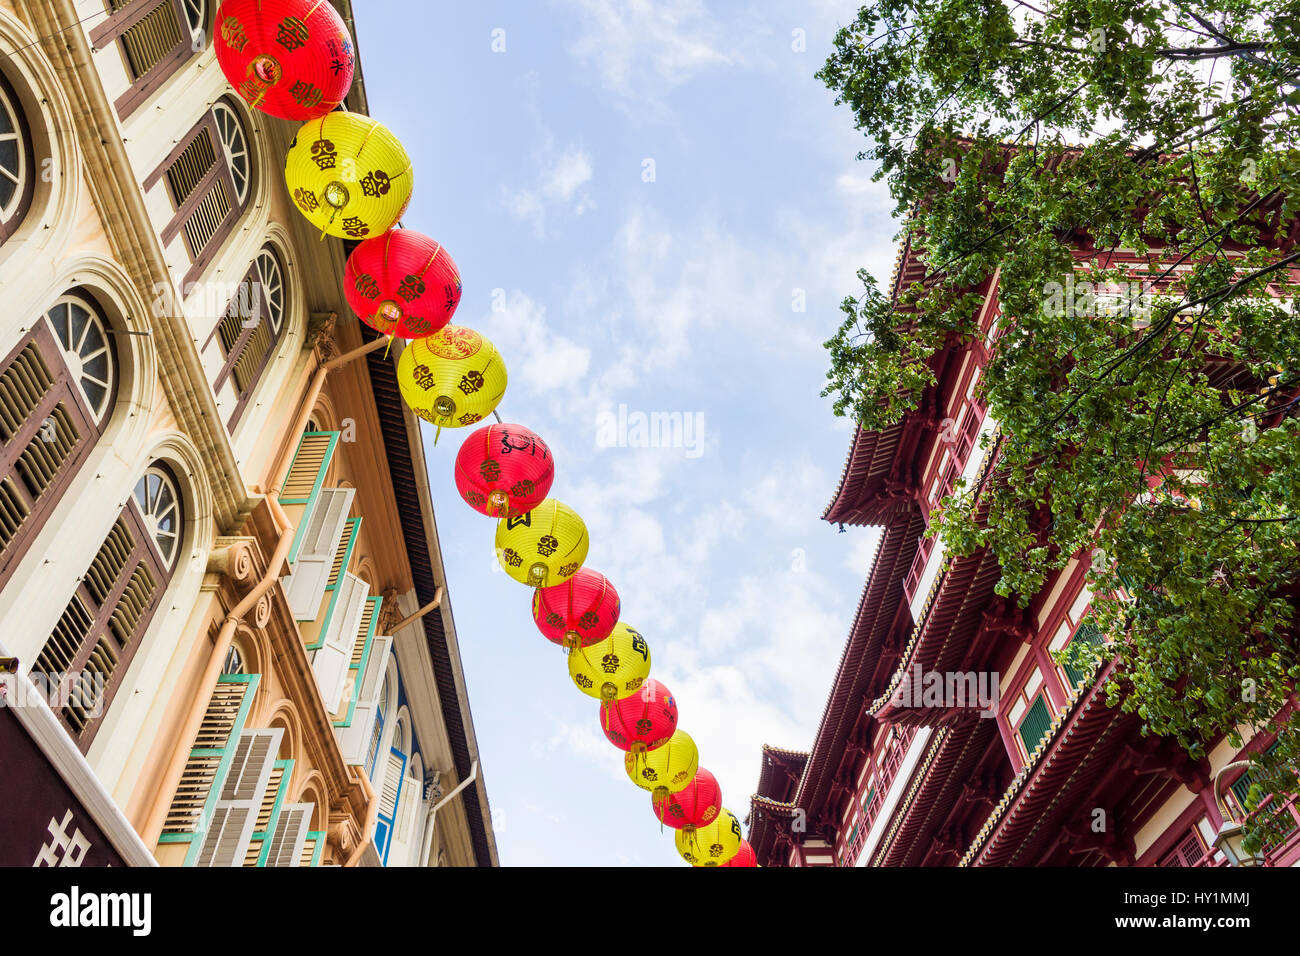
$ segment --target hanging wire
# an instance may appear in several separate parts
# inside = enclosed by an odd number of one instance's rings
[[[15,54],[31,48],[46,40],[51,39],[77,27],[96,17],[106,15],[110,11],[106,8],[94,12],[53,33],[38,37],[30,43],[13,49],[9,55]]]

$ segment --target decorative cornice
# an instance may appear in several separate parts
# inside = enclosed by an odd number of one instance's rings
[[[65,84],[70,99],[83,107],[73,113],[85,165],[85,180],[114,256],[126,270],[147,302],[155,299],[152,289],[175,287],[121,136],[121,127],[101,83],[73,0],[26,0],[20,4],[34,32],[41,36],[40,46]],[[179,424],[200,451],[213,497],[214,515],[219,531],[233,530],[248,505],[244,483],[194,341],[189,337],[183,318],[173,316],[133,317],[153,335],[158,361],[159,377],[170,408]]]

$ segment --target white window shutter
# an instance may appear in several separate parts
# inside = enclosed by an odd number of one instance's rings
[[[415,841],[422,839],[422,833],[417,833],[417,820],[422,803],[423,783],[408,774],[404,779],[387,862],[386,866],[411,866],[413,856],[418,852]]]
[[[196,862],[198,866],[229,867],[242,865],[255,828],[258,814],[270,781],[283,729],[245,730],[239,737],[233,761],[223,784],[212,822],[207,831]]]
[[[355,492],[354,488],[327,488],[321,490],[314,504],[304,518],[305,525],[296,560],[289,575],[282,582],[291,609],[296,620],[313,620],[318,612],[338,548],[343,535]]]
[[[271,845],[266,866],[271,867],[284,867],[299,866],[307,838],[314,805],[310,803],[288,804],[281,811],[276,831],[271,839]]]
[[[365,581],[354,575],[345,572],[338,583],[339,593],[320,648],[316,650],[313,660],[313,668],[327,713],[335,713],[339,708],[350,666],[357,633],[364,612],[369,588]]]
[[[345,762],[351,765],[362,765],[367,755],[377,713],[384,675],[393,638],[389,636],[374,636],[352,721],[349,726],[334,728]]]
[[[390,750],[381,792],[380,814],[389,819],[393,819],[394,811],[399,799],[399,790],[403,776],[404,756]]]

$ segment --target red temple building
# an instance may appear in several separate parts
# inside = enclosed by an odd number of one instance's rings
[[[953,558],[937,537],[924,537],[933,509],[961,476],[970,488],[988,469],[998,447],[998,425],[987,416],[978,385],[1000,329],[997,274],[981,288],[980,339],[951,343],[929,359],[937,381],[899,422],[880,431],[856,430],[838,489],[822,518],[842,526],[878,527],[879,545],[809,754],[766,747],[747,822],[750,842],[763,866],[1223,866],[1236,859],[1214,842],[1224,824],[1243,819],[1250,782],[1246,766],[1229,766],[1273,742],[1264,732],[1236,750],[1223,738],[1195,761],[1171,740],[1139,734],[1139,717],[1106,705],[1102,688],[1114,661],[1104,660],[1092,674],[1057,665],[1052,655],[1074,640],[1102,640],[1089,620],[1088,560],[1077,558],[1048,582],[1024,610],[993,593],[1000,576],[996,558],[986,551]],[[916,706],[922,675],[934,672],[997,680],[992,708]],[[1296,823],[1288,837],[1262,855],[1264,865],[1300,865],[1300,814],[1293,795],[1272,806]],[[920,254],[905,241],[890,290],[894,296],[925,274]]]

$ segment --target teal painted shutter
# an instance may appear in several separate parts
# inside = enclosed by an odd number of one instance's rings
[[[348,528],[348,516],[355,494],[353,488],[323,488],[300,528],[297,555],[290,574],[284,581],[285,592],[296,620],[314,620],[319,613],[343,537]]]
[[[243,730],[261,675],[232,674],[220,676],[211,696],[202,722],[169,810],[160,839],[164,843],[192,843],[190,855],[194,856],[214,813],[219,793],[235,755],[235,747]],[[193,864],[187,856],[187,865]]]
[[[1048,732],[1051,721],[1044,696],[1041,692],[1037,697],[1020,724],[1018,732],[1024,745],[1027,754],[1032,754],[1035,748]]]
[[[340,432],[306,432],[301,437],[292,463],[280,492],[280,503],[285,506],[302,506],[306,509],[298,517],[295,537],[289,556],[291,564],[296,561],[305,536],[305,531],[321,492],[327,470],[340,438]]]
[[[308,835],[314,805],[310,803],[297,803],[286,806],[281,816],[275,833],[270,842],[267,866],[274,867],[287,867],[300,865]]]
[[[294,759],[275,760],[271,779],[255,829],[249,855],[246,859],[245,866],[265,867],[269,853],[271,837],[276,831],[280,814],[285,803],[294,765]],[[256,856],[252,856],[255,848]]]
[[[324,594],[328,599],[321,628],[315,640],[305,645],[307,650],[315,650],[323,646],[326,631],[338,605],[341,585],[350,565],[362,521],[361,517],[348,519],[338,545],[324,590]]]
[[[310,831],[304,844],[302,856],[298,865],[306,867],[319,867],[326,839],[326,833],[322,831]]]
[[[351,765],[366,765],[367,773],[373,770],[373,753],[378,744],[375,735],[382,725],[382,719],[379,713],[379,699],[393,638],[389,636],[375,636],[367,653],[351,721],[346,727],[337,728],[336,733],[345,762]]]
[[[312,665],[327,713],[334,714],[340,709],[358,633],[366,608],[369,586],[363,579],[345,572],[339,588],[339,598],[322,631],[323,637],[321,645],[312,655]]]
[[[1230,787],[1238,805],[1243,813],[1252,813],[1267,794],[1261,794],[1260,799],[1255,801],[1249,801],[1249,792],[1254,780],[1251,771],[1246,771]],[[1279,743],[1275,742],[1264,751],[1265,755],[1270,755],[1278,749]]]
[[[335,721],[334,726],[339,729],[349,727],[353,722],[358,704],[362,698],[362,684],[368,661],[375,644],[377,627],[382,600],[380,596],[366,597],[366,602],[353,650],[345,691],[345,702],[347,711],[342,720]]]
[[[214,788],[219,795],[211,821],[202,840],[192,844],[190,853],[195,866],[222,867],[242,866],[246,859],[261,807],[266,796],[283,732],[281,728],[245,730],[240,734],[228,771],[219,789]]]
[[[1103,637],[1091,620],[1085,618],[1079,625],[1071,639],[1070,644],[1081,640],[1094,647],[1100,646],[1103,642]],[[1079,687],[1086,678],[1088,674],[1073,667],[1067,663],[1063,667],[1073,687]]]

